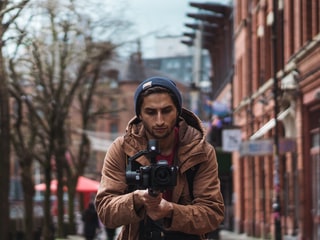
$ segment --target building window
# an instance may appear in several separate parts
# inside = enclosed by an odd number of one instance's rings
[[[117,99],[112,98],[111,100],[110,98],[110,108],[109,108],[111,112],[111,116],[117,116],[118,112],[118,103]]]
[[[310,147],[320,147],[320,127],[318,131],[316,131],[312,132],[311,139],[312,137],[312,144],[311,142],[312,146]]]
[[[117,123],[111,123],[110,126],[111,140],[115,140],[119,133],[119,129],[117,128],[119,128]]]

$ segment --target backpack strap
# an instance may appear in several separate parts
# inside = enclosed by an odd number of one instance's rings
[[[190,197],[193,201],[194,197],[193,190],[193,184],[194,178],[196,174],[197,170],[198,171],[200,164],[198,164],[190,168],[186,171],[186,175],[188,183],[189,190],[190,196]]]

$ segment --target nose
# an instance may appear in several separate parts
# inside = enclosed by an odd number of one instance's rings
[[[157,114],[156,119],[156,124],[158,125],[162,125],[164,122],[163,115],[160,110]]]

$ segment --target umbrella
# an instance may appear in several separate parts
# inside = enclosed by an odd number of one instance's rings
[[[77,183],[76,190],[78,192],[97,192],[97,191],[99,187],[99,182],[82,176],[80,176]],[[50,188],[51,192],[56,192],[57,190],[57,185],[58,183],[56,179],[55,179],[51,181]],[[45,183],[43,183],[35,185],[35,190],[39,191],[43,191],[47,188],[46,187]],[[68,188],[64,187],[64,191],[68,190],[66,189]]]

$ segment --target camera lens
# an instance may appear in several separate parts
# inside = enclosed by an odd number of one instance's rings
[[[165,185],[170,183],[170,175],[171,177],[170,169],[168,167],[160,166],[159,168],[158,166],[154,173],[155,181],[158,185]]]

